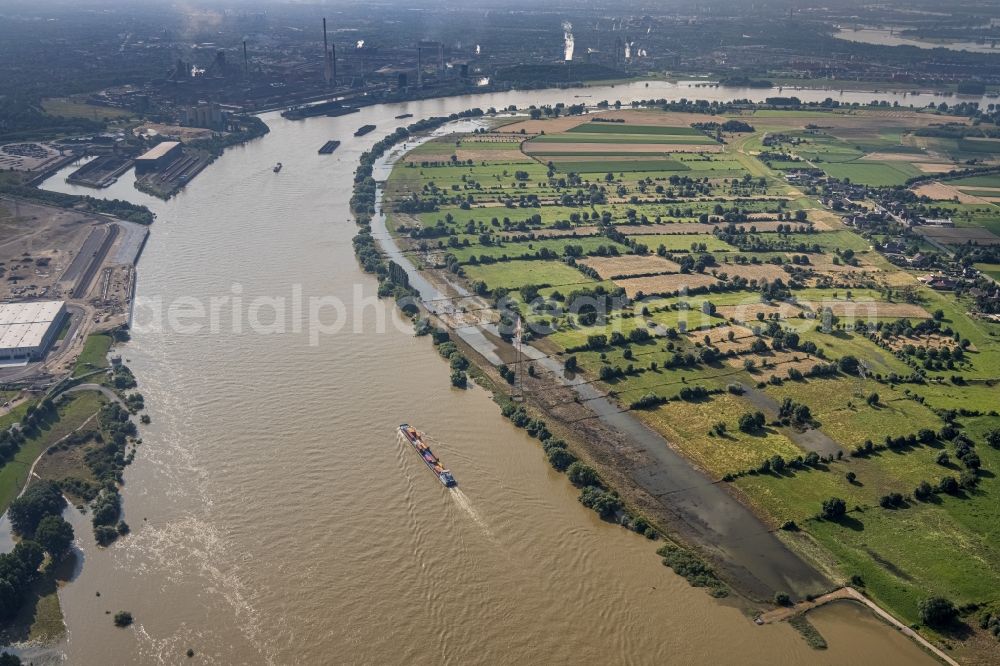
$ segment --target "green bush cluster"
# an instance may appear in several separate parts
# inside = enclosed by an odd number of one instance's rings
[[[7,514],[13,531],[22,538],[10,553],[0,554],[0,620],[7,620],[16,614],[26,599],[31,585],[38,577],[43,558],[47,551],[54,562],[58,562],[70,549],[74,537],[71,525],[60,516],[66,503],[57,485],[45,480],[28,486],[22,495],[10,503]]]
[[[723,597],[728,595],[728,588],[718,577],[713,568],[693,553],[672,544],[665,544],[656,553],[661,556],[663,564],[671,568],[674,572],[683,577],[694,587],[707,587],[711,595],[715,597]]]

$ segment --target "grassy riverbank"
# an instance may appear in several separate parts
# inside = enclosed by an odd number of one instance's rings
[[[107,333],[99,333],[88,336],[85,342],[84,347],[76,362],[72,376],[77,377],[95,370],[109,367],[108,354],[113,343],[113,337]]]
[[[40,421],[36,429],[28,434],[16,454],[0,468],[0,512],[5,511],[8,505],[23,489],[32,465],[45,450],[60,440],[83,426],[94,417],[106,401],[99,393],[81,392],[70,395],[67,400],[57,406],[55,414]]]

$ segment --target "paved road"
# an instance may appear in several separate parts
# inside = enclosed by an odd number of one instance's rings
[[[125,404],[118,395],[108,388],[98,384],[87,383],[74,386],[60,393],[74,393],[84,391],[96,391],[100,393],[110,400],[123,405]]]
[[[138,260],[142,248],[150,231],[148,226],[137,223],[120,220],[116,220],[118,227],[123,231],[125,235],[122,239],[111,263],[120,264],[135,264]]]

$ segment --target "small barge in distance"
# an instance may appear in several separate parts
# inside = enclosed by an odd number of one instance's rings
[[[457,486],[457,482],[449,470],[445,468],[440,461],[433,453],[428,445],[424,442],[422,434],[410,425],[404,423],[399,426],[399,431],[401,435],[414,449],[428,467],[435,475],[442,484],[447,487]]]
[[[325,143],[317,152],[322,155],[330,154],[336,150],[340,146],[341,142],[336,140],[330,140]]]
[[[372,124],[366,124],[359,128],[353,135],[357,137],[363,136],[369,133],[374,130],[376,126]]]

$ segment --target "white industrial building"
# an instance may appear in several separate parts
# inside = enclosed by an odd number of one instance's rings
[[[65,301],[42,301],[32,302],[0,304],[0,362],[39,360],[43,356],[58,335],[67,315]]]

